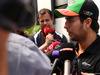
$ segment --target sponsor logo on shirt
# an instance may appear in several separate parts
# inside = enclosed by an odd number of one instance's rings
[[[87,66],[92,66],[86,62],[82,62],[82,65]]]

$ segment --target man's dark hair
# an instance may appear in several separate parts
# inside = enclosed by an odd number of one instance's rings
[[[48,9],[45,8],[41,9],[38,13],[38,17],[39,19],[39,15],[43,15],[47,13],[49,14],[52,19],[53,15],[52,17],[52,11],[51,11]]]
[[[91,18],[92,19],[91,28],[97,33],[98,33],[99,27],[99,25],[97,21]],[[89,18],[88,17],[88,16],[79,15],[81,23],[82,22],[83,23],[85,19]]]

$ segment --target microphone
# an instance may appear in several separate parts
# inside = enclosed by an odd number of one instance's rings
[[[50,51],[51,52],[48,52],[49,55],[48,56],[50,59],[52,63],[53,61],[52,71],[50,75],[52,75],[54,73],[58,74],[56,75],[62,74],[63,75],[63,69],[64,65],[63,62],[60,61],[58,57],[59,55],[60,49],[63,49],[61,48],[66,47],[65,43],[60,43],[56,45],[55,49]]]
[[[65,67],[64,71],[65,70],[64,72],[66,72],[65,75],[66,73],[69,74],[70,72],[70,63],[74,58],[76,54],[74,50],[76,50],[75,49],[73,44],[69,43],[61,43],[56,45],[55,49],[50,51],[51,55],[49,55],[51,61],[53,62],[53,61],[57,63],[56,64],[54,63],[55,66],[53,66],[55,70],[55,67],[58,67],[61,69],[64,69],[58,65],[61,65]],[[80,75],[81,73],[81,66],[82,64],[80,59],[78,59],[76,60],[77,64],[76,66],[77,68],[76,69],[77,75]],[[60,62],[62,62],[63,60],[64,64],[64,66],[62,63],[58,64]],[[74,51],[71,51],[69,50],[73,50]],[[53,72],[56,70],[52,71]],[[73,73],[72,75],[74,75]],[[64,49],[63,50],[63,48],[64,48]],[[48,51],[48,53],[49,53],[49,52]],[[54,60],[55,60],[56,61],[54,61]],[[58,66],[56,66],[56,65],[57,65]],[[57,71],[57,73],[58,73],[58,72]],[[62,61],[61,61],[61,60],[62,60]]]
[[[53,56],[54,58],[58,58],[59,56],[59,52],[60,52],[62,48],[67,48],[69,45],[70,44],[72,43],[58,43],[57,46],[56,44],[54,49],[48,48],[51,49],[48,53],[49,55],[47,56]],[[52,44],[51,43],[51,45],[52,45]],[[70,48],[70,47],[69,46],[69,48]]]
[[[65,48],[61,49],[61,51],[59,53],[59,59],[62,61],[64,61],[64,75],[70,75],[70,62],[74,59],[75,55],[75,50],[74,52],[75,49],[73,44],[69,43],[67,43]]]
[[[58,58],[59,56],[59,52],[62,48],[66,48],[66,44],[68,43],[59,43],[56,45],[55,46],[54,50],[52,47],[52,49],[48,47],[48,49],[47,47],[48,51],[46,55],[50,58],[51,62],[54,62],[55,58]],[[50,49],[51,49],[51,50],[50,51]]]
[[[55,49],[48,52],[47,55],[50,59],[52,63],[53,62],[54,62],[52,67],[53,69],[51,73],[51,75],[54,73],[60,74],[59,73],[61,72],[63,75],[63,69],[64,65],[60,58],[59,59],[59,54],[62,54],[59,52],[61,52],[63,48],[68,48],[68,49],[72,48],[73,49],[74,48],[73,45],[72,44],[68,43],[60,43],[56,45]],[[72,45],[73,46],[69,46],[71,45]]]
[[[43,30],[44,34],[47,35],[50,33],[51,33],[51,31],[50,27],[46,26],[45,26]]]
[[[63,63],[57,57],[54,62],[52,66],[52,71],[51,71],[50,75],[53,75],[53,73],[56,73],[56,75],[60,75],[62,70],[63,71]],[[62,73],[64,73],[62,72]],[[63,75],[63,74],[62,75]]]
[[[52,43],[47,49],[47,53],[52,50],[56,47],[56,45],[60,43],[59,41],[56,41]]]

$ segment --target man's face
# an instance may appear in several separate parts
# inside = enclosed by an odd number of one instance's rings
[[[48,13],[47,13],[43,15],[39,15],[39,23],[40,23],[42,30],[45,26],[49,26],[52,30],[53,26],[53,17],[52,19]]]
[[[82,23],[81,24],[79,16],[74,16],[76,17],[67,17],[65,18],[66,20],[64,28],[67,30],[68,34],[69,35],[71,40],[76,41],[80,42],[78,41],[84,41],[86,38],[87,34],[87,30],[86,30],[84,22]]]

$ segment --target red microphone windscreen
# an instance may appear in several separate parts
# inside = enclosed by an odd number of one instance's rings
[[[51,33],[51,31],[50,27],[46,26],[45,26],[43,30],[46,36],[48,33]]]
[[[56,47],[56,45],[60,43],[59,41],[57,41],[53,42],[47,49],[47,53],[48,52],[52,50]]]

